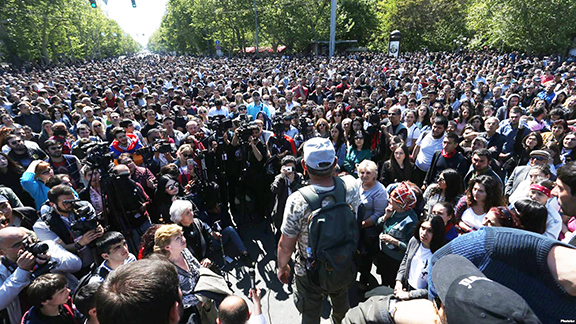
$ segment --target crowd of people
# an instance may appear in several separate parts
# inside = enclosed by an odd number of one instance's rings
[[[576,220],[576,66],[553,58],[485,52],[437,53],[422,52],[392,57],[371,53],[324,57],[215,58],[152,55],[127,57],[26,71],[3,71],[0,75],[0,284],[0,323],[265,323],[260,304],[260,289],[249,290],[255,306],[252,317],[244,299],[232,295],[221,270],[228,260],[240,267],[253,267],[258,257],[248,252],[239,227],[262,223],[274,233],[276,246],[265,253],[276,254],[279,282],[295,285],[294,298],[303,323],[319,323],[323,299],[330,295],[334,323],[470,323],[477,308],[485,307],[484,316],[506,316],[523,323],[553,323],[576,319],[576,280],[574,276]],[[465,279],[471,288],[480,277],[485,277],[470,304],[453,302],[464,294],[451,284]],[[350,310],[348,292],[356,279],[364,302]],[[509,298],[481,303],[482,288]],[[371,275],[374,265],[380,278]]]

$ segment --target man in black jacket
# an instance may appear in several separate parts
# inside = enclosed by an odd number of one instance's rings
[[[458,147],[458,136],[454,133],[448,133],[444,138],[442,143],[443,149],[435,152],[433,156],[431,165],[426,175],[424,183],[425,186],[432,184],[443,170],[450,168],[456,170],[463,175],[467,173],[470,163],[467,158],[460,153],[457,149]]]

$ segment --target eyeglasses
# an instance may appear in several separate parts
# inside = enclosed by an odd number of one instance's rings
[[[16,140],[11,142],[8,144],[13,146],[19,143],[22,143],[22,140]]]
[[[439,177],[437,181],[438,182],[445,182],[445,179],[443,177]]]

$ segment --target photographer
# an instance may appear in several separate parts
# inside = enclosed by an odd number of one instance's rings
[[[157,179],[151,171],[151,170],[143,166],[137,166],[134,161],[132,155],[128,153],[124,153],[119,156],[118,161],[119,165],[120,164],[126,165],[130,171],[130,178],[141,185],[149,197],[153,195],[155,191]]]
[[[284,125],[282,121],[276,120],[273,125],[274,135],[269,138],[266,144],[268,153],[270,157],[266,164],[271,164],[275,175],[280,171],[280,162],[283,158],[289,154],[296,156],[296,147],[293,139],[288,136],[284,133]]]
[[[79,210],[85,211],[89,214],[96,214],[91,204],[85,201],[77,201],[73,193],[72,188],[66,185],[58,185],[48,190],[48,199],[51,207],[48,213],[44,214],[33,226],[35,232],[40,240],[51,240],[65,248],[67,251],[78,254],[82,262],[83,268],[88,266],[94,261],[90,249],[84,248],[94,240],[102,235],[104,231],[100,224],[94,229],[83,231],[85,222],[78,222],[83,215],[77,215]]]
[[[270,187],[270,190],[273,196],[274,204],[271,215],[271,222],[274,226],[276,230],[275,239],[276,237],[276,243],[279,241],[281,233],[280,228],[282,224],[285,206],[288,198],[291,194],[301,188],[304,184],[304,176],[300,173],[295,171],[297,162],[294,156],[289,155],[284,157],[281,161],[281,167],[280,174],[276,175],[274,180]]]
[[[252,122],[249,127],[252,131],[252,135],[248,137],[248,144],[243,146],[243,156],[245,157],[246,165],[245,173],[242,179],[244,182],[245,189],[250,196],[254,199],[256,218],[262,219],[265,213],[267,204],[265,197],[266,186],[264,174],[264,166],[267,154],[266,147],[260,139],[262,132],[255,122]],[[232,146],[237,146],[240,144],[239,137],[241,128],[237,128],[232,141]]]
[[[37,240],[34,233],[23,228],[16,227],[0,228],[0,251],[2,255],[0,266],[0,310],[0,323],[4,317],[6,323],[15,324],[19,324],[23,313],[30,305],[24,289],[30,284],[32,271],[36,266],[40,266],[51,262],[55,262],[53,271],[73,273],[79,270],[81,266],[81,260],[76,256],[66,251],[59,245],[51,241],[41,242],[49,249],[43,253],[34,254],[33,252],[40,252],[44,249],[37,248],[38,244],[32,246]]]
[[[107,202],[110,213],[106,219],[111,226],[111,228],[123,232],[127,237],[130,249],[132,253],[136,253],[140,242],[140,238],[151,225],[151,221],[147,209],[150,199],[140,184],[130,179],[130,171],[127,165],[120,164],[113,167],[113,183],[114,191],[109,192]]]

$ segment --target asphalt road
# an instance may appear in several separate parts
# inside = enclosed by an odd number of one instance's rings
[[[271,233],[266,234],[264,224],[248,224],[240,227],[239,231],[253,261],[257,258],[256,269],[256,286],[262,290],[262,304],[263,312],[269,324],[294,324],[300,322],[300,316],[293,302],[293,290],[291,286],[281,284],[276,275],[276,263],[274,238]],[[247,297],[250,286],[250,278],[248,272],[248,268],[243,266],[237,261],[226,266],[224,274],[227,275],[232,285],[232,289],[236,295],[241,296],[248,300]],[[351,307],[358,305],[358,296],[357,285],[353,284],[349,292]],[[330,305],[326,299],[323,309],[321,323],[329,323]],[[253,304],[249,301],[250,309],[253,310]]]

